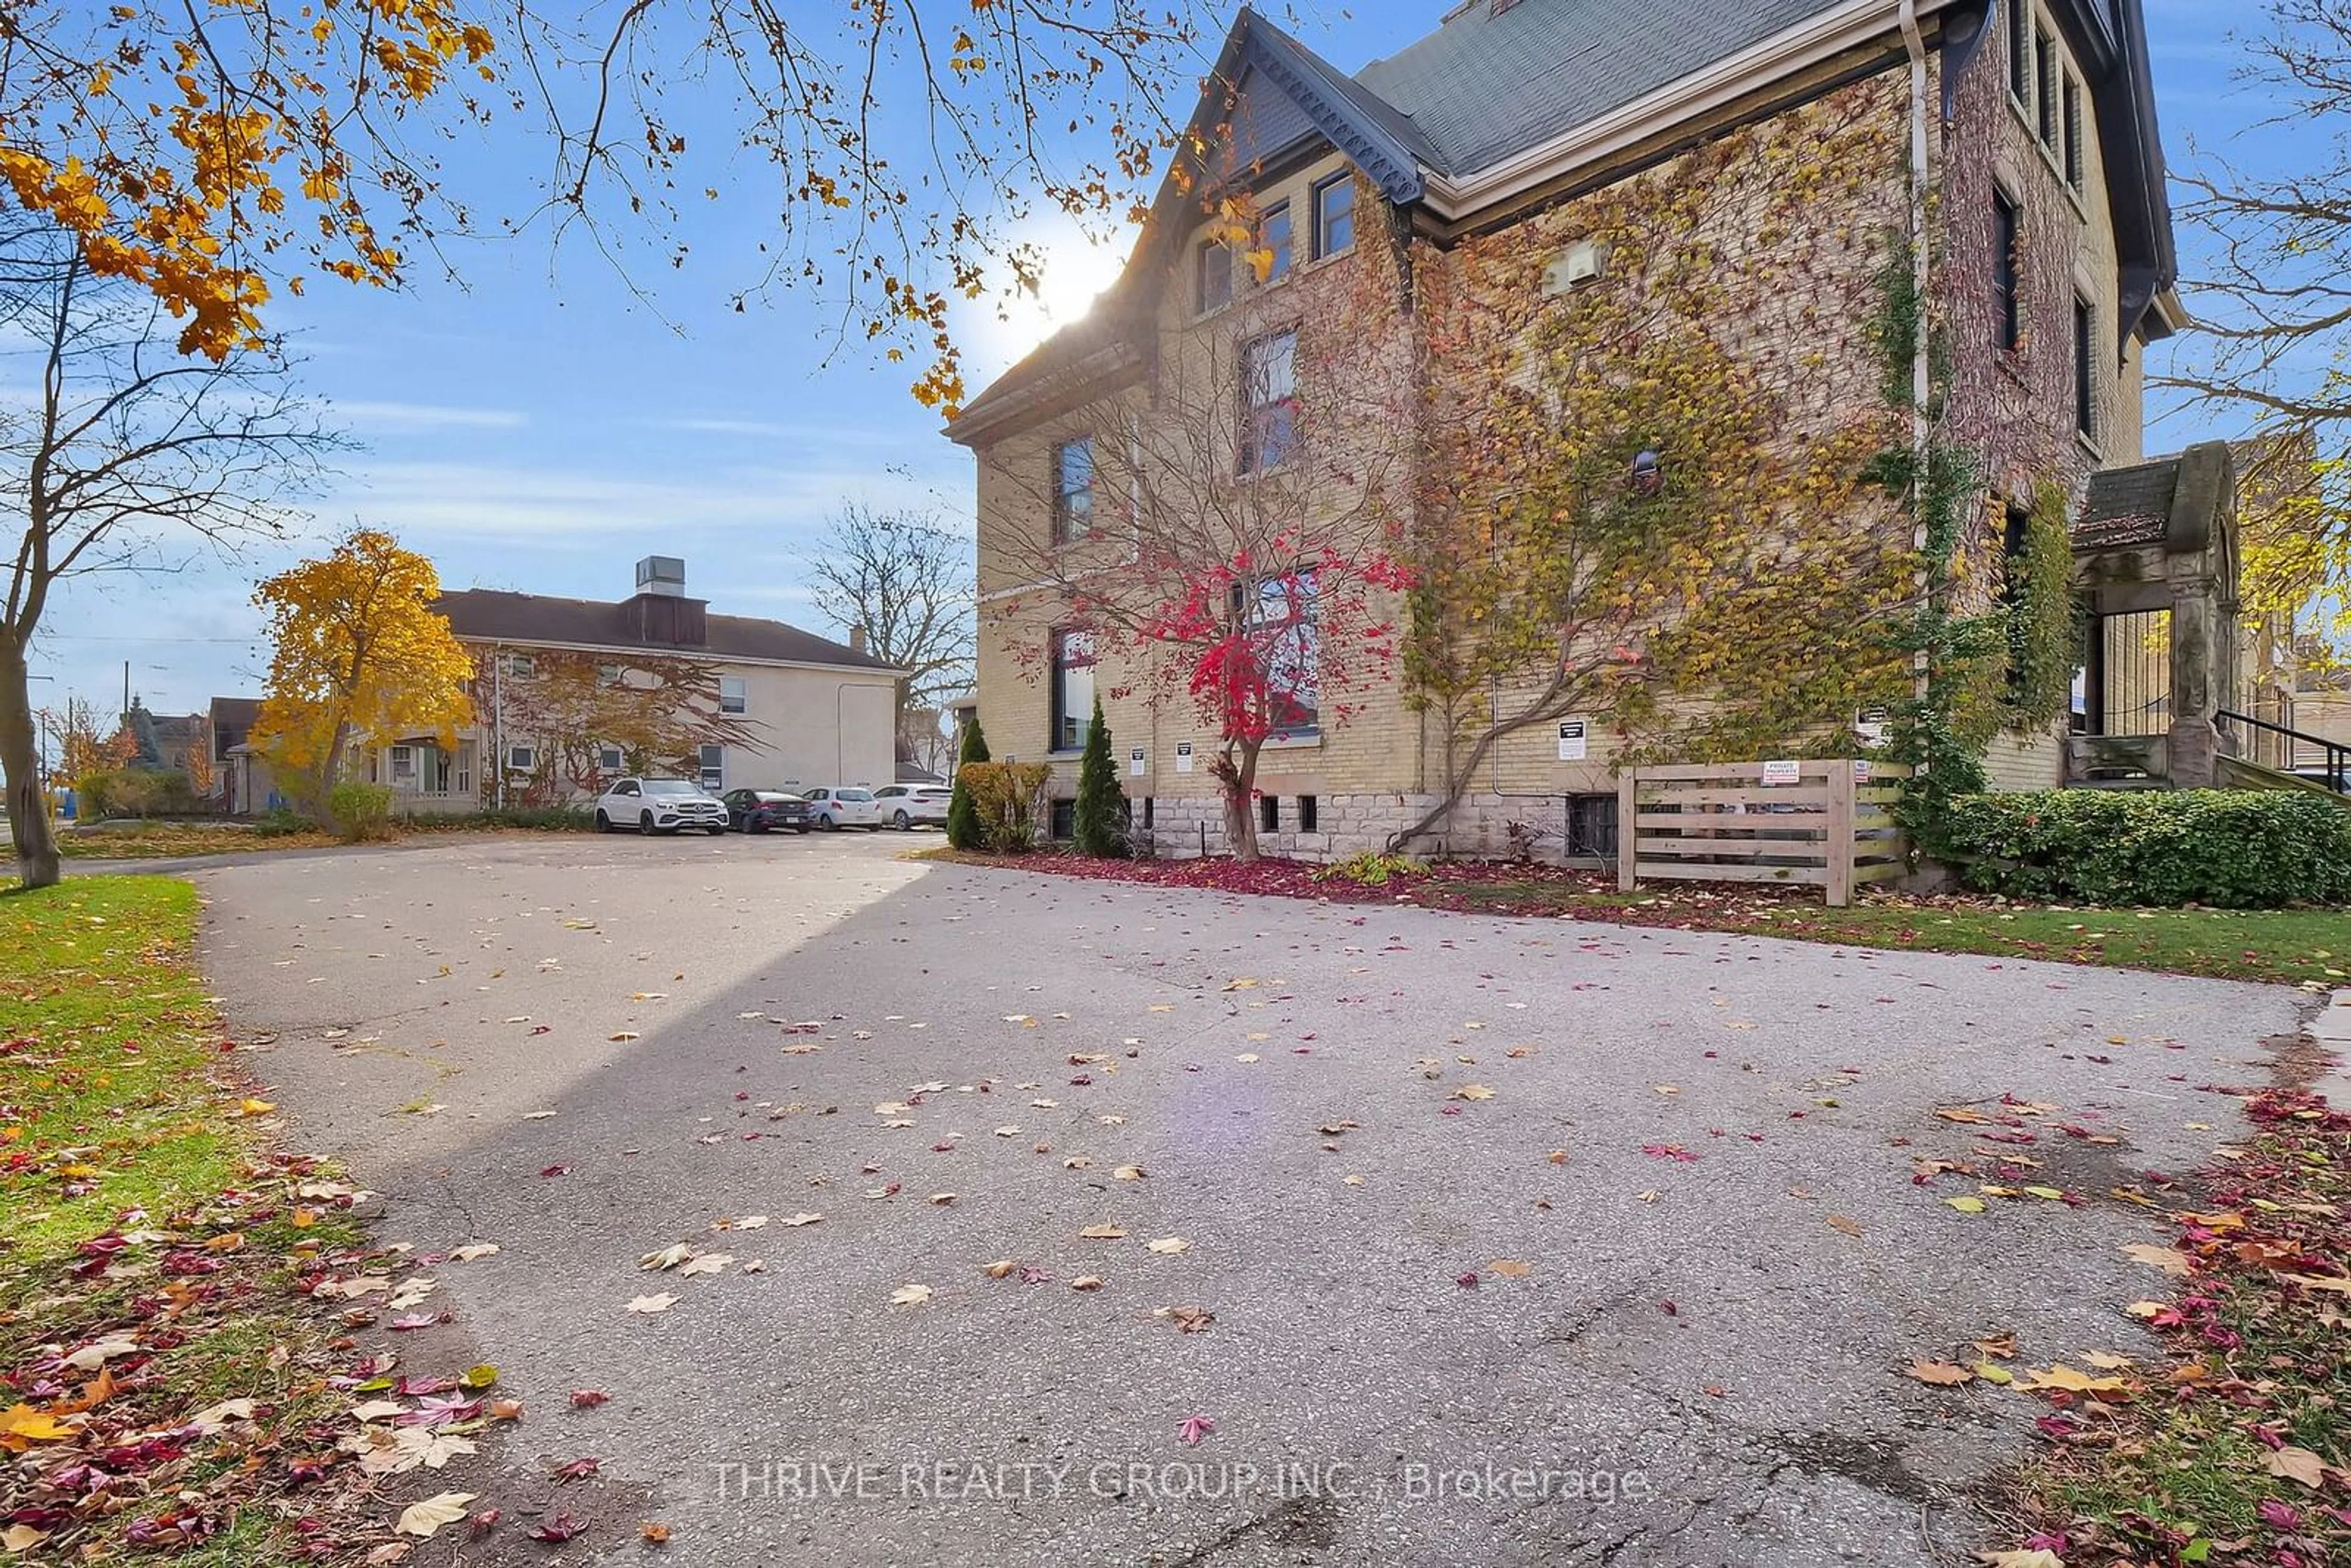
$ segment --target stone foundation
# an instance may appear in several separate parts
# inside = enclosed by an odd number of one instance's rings
[[[1390,836],[1422,817],[1440,798],[1432,795],[1357,793],[1317,796],[1314,830],[1299,829],[1299,797],[1277,796],[1280,828],[1258,834],[1260,851],[1267,855],[1316,862],[1339,862],[1360,852],[1386,851]],[[1409,853],[1511,859],[1517,852],[1507,826],[1514,821],[1539,831],[1532,858],[1552,864],[1564,860],[1568,803],[1562,796],[1482,794],[1465,795],[1438,827],[1405,846]],[[1220,800],[1212,795],[1155,798],[1151,830],[1141,828],[1139,804],[1133,835],[1139,850],[1166,860],[1229,854]]]

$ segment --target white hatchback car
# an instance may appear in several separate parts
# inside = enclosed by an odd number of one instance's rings
[[[728,830],[728,816],[726,805],[695,782],[667,778],[624,778],[615,780],[596,801],[595,824],[600,832],[632,826],[644,834],[695,830],[720,836]]]
[[[817,828],[828,831],[852,827],[878,831],[883,821],[882,810],[872,790],[857,788],[817,787],[802,791],[810,805],[810,818]]]
[[[882,821],[903,831],[923,825],[945,826],[953,790],[945,785],[907,784],[886,787],[874,791]]]

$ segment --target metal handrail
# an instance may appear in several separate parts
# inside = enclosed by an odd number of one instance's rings
[[[2231,710],[2220,710],[2215,717],[2223,724],[2237,724],[2286,737],[2289,745],[2284,771],[2294,772],[2296,753],[2301,746],[2318,747],[2322,758],[2322,779],[2329,789],[2340,793],[2351,794],[2351,746]]]

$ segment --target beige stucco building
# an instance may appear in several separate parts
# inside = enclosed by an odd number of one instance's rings
[[[475,658],[475,722],[445,747],[434,736],[391,737],[369,747],[354,766],[360,777],[392,787],[396,813],[464,812],[491,806],[566,802],[593,795],[611,778],[634,771],[686,774],[716,792],[745,787],[801,789],[824,785],[872,787],[893,781],[896,671],[864,652],[774,620],[709,614],[705,601],[686,597],[684,561],[657,556],[639,562],[635,594],[612,602],[483,590],[445,592],[435,606]],[[601,695],[625,689],[674,697],[686,756],[647,756],[619,735],[589,733]]]
[[[1974,462],[1991,551],[2044,484],[2078,503],[2094,472],[2141,460],[2143,352],[2181,323],[2139,0],[2026,0],[2022,5],[1838,0],[1596,5],[1579,0],[1470,0],[1424,39],[1350,76],[1244,10],[1123,278],[1093,309],[971,402],[950,428],[977,458],[980,612],[977,706],[995,754],[1056,764],[1055,794],[1069,796],[1092,700],[1101,696],[1134,817],[1163,854],[1220,849],[1224,834],[1208,765],[1218,737],[1176,672],[1093,626],[1083,582],[1152,570],[1133,538],[1176,467],[1205,529],[1315,544],[1376,518],[1406,530],[1445,476],[1426,471],[1437,442],[1395,443],[1497,361],[1460,349],[1464,305],[1509,304],[1526,345],[1601,300],[1657,247],[1694,247],[1770,287],[1706,323],[1710,343],[1782,401],[1778,448],[1797,454],[1906,440],[1868,321],[1887,266],[1915,262],[1946,359],[1938,423]],[[1314,859],[1377,846],[1446,799],[1461,734],[1416,696],[1402,666],[1338,704],[1309,668],[1279,689],[1256,783],[1266,847]],[[1474,853],[1505,849],[1511,822],[1541,831],[1551,851],[1593,852],[1613,841],[1617,737],[1608,710],[1593,706],[1514,729],[1491,745],[1430,841]],[[2054,786],[2064,761],[2064,718],[2039,733],[2002,734],[1985,760],[1998,787]],[[1320,467],[1297,519],[1269,527],[1257,497],[1300,454]],[[1881,500],[1853,499],[1843,513],[1853,537],[1907,538],[1908,520]],[[1824,184],[1809,150],[1832,144],[1867,150],[1866,173]],[[1626,232],[1623,214],[1642,204],[1677,214],[1676,233]],[[1364,618],[1410,628],[1411,601],[1370,591]],[[1237,618],[1268,614],[1249,566],[1229,608]],[[1526,695],[1505,683],[1477,696],[1491,720]],[[1295,433],[1341,392],[1351,407],[1322,418],[1321,447]],[[1866,731],[1882,715],[1849,710],[1813,721]],[[1401,450],[1397,473],[1375,470],[1366,453]],[[1273,614],[1312,615],[1293,586]]]

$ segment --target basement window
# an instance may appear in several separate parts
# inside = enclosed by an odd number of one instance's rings
[[[1318,798],[1313,795],[1302,795],[1297,798],[1297,822],[1299,831],[1309,832],[1317,831]]]
[[[1272,795],[1263,795],[1259,800],[1260,821],[1260,831],[1269,833],[1279,832],[1280,827],[1279,797]]]
[[[1566,854],[1573,858],[1614,859],[1618,853],[1618,798],[1614,792],[1573,794],[1568,797]]]

